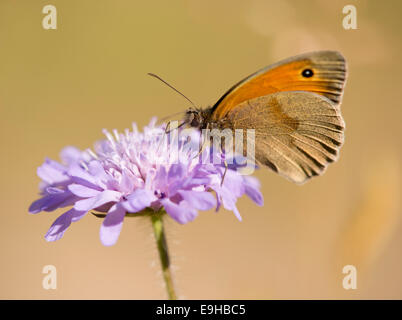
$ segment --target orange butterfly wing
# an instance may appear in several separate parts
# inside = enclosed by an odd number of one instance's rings
[[[340,104],[346,77],[346,63],[344,58],[338,51],[319,51],[300,55],[282,61],[262,69],[244,79],[235,85],[224,94],[212,108],[212,120],[217,121],[223,118],[237,105],[245,101],[255,98],[278,92],[289,91],[305,91],[314,93],[325,96],[331,100],[336,104]],[[304,70],[309,71],[303,75]]]

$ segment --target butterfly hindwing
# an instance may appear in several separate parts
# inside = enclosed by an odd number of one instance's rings
[[[302,183],[314,176],[322,174],[325,170],[328,164],[336,160],[344,138],[344,122],[338,106],[329,99],[324,96],[313,93],[296,91],[280,92],[260,97],[254,98],[236,105],[226,116],[227,126],[238,129],[255,129],[255,159],[258,164],[265,165],[294,182]]]

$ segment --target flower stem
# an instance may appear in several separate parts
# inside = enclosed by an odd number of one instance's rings
[[[170,262],[165,234],[163,226],[162,215],[160,214],[155,214],[151,216],[152,225],[156,241],[162,268],[163,277],[165,282],[169,300],[175,300],[177,299],[173,284],[172,276],[170,268]]]

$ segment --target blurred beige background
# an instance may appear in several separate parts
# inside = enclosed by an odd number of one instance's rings
[[[178,292],[181,298],[196,299],[361,298],[402,299],[401,142],[401,109],[402,65],[400,60],[402,26],[400,1],[335,1],[201,0],[155,1],[1,0],[0,5],[0,57],[1,225],[0,299],[161,299],[166,298],[149,222],[137,219],[126,219],[118,244],[111,248],[101,246],[99,238],[100,220],[89,215],[79,223],[73,224],[60,242],[46,243],[44,235],[50,225],[62,211],[29,216],[27,208],[37,197],[39,179],[35,170],[47,156],[57,160],[59,152],[66,144],[86,148],[102,137],[101,128],[124,130],[133,120],[143,127],[153,115],[162,117],[188,108],[187,102],[168,88],[147,76],[146,72],[154,72],[168,80],[201,106],[212,104],[234,83],[263,66],[302,52],[319,49],[338,49],[347,57],[350,71],[342,108],[347,127],[345,144],[339,161],[331,166],[325,175],[299,187],[264,169],[256,173],[262,184],[265,206],[258,207],[245,197],[237,204],[244,219],[240,224],[231,212],[204,212],[192,223],[182,227],[169,219],[167,227]],[[42,29],[42,7],[47,4],[54,4],[58,11],[58,30]],[[357,290],[342,289],[342,267],[348,264],[356,265],[358,271]],[[347,3],[357,6],[358,30],[344,30],[342,9]],[[58,273],[57,290],[44,290],[42,268],[49,264],[56,266]]]

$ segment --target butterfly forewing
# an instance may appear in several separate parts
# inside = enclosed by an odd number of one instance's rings
[[[338,51],[319,51],[299,55],[282,61],[262,69],[242,80],[225,93],[212,108],[214,121],[224,118],[232,108],[245,101],[277,92],[290,91],[303,91],[312,92],[326,97],[337,104],[341,101],[344,85],[346,78],[346,63],[344,58]]]
[[[294,182],[301,183],[314,176],[322,174],[329,163],[336,160],[344,138],[344,122],[337,105],[329,99],[324,96],[308,92],[290,91],[275,93],[251,99],[241,103],[232,108],[226,117],[226,125],[236,129],[255,129],[255,159],[258,164],[265,165]]]

